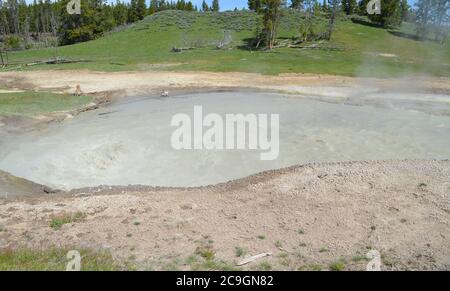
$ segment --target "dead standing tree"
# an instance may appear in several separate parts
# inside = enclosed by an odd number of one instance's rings
[[[0,55],[1,67],[6,67],[8,64],[8,56],[6,48],[4,44],[2,43],[0,43]]]
[[[340,0],[329,0],[331,12],[330,10],[330,17],[329,21],[328,28],[325,34],[325,39],[330,40],[331,40],[332,33],[334,28],[337,15],[339,7],[339,4]]]
[[[4,56],[3,47],[0,47],[0,53],[1,67],[3,67],[7,66],[7,59],[6,54],[4,58],[3,54]]]
[[[54,39],[54,44],[55,56],[54,56],[57,61],[58,57],[58,30],[59,24],[56,16],[53,10],[51,13],[51,23],[52,35]]]

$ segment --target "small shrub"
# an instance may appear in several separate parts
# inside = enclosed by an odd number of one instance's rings
[[[338,262],[334,262],[329,265],[329,269],[332,271],[341,271],[345,270],[345,266],[344,262],[340,261],[336,261]]]
[[[236,257],[241,257],[245,256],[245,255],[247,252],[244,248],[240,247],[236,247],[235,249],[235,253]]]
[[[50,227],[55,230],[59,230],[62,226],[66,224],[78,222],[83,220],[86,218],[86,214],[82,212],[77,212],[73,214],[68,214],[66,213],[52,218],[51,222],[50,223]]]
[[[5,44],[7,48],[13,50],[17,50],[21,49],[22,44],[21,44],[22,42],[20,38],[15,36],[11,36],[6,39]]]
[[[259,264],[258,269],[262,271],[270,271],[272,270],[272,266],[268,261],[264,261]]]

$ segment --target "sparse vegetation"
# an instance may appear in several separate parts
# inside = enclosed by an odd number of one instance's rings
[[[334,262],[329,265],[329,269],[332,271],[344,271],[345,269],[345,264],[342,260]]]
[[[0,271],[65,271],[68,260],[66,256],[69,249],[54,248],[49,250],[32,250],[28,249],[10,250],[4,250],[0,251]],[[123,268],[115,262],[110,254],[105,252],[94,252],[90,250],[81,250],[80,253],[82,258],[81,267],[82,271],[113,271],[120,270]]]
[[[339,260],[335,261],[328,265],[328,267],[330,270],[331,271],[344,271],[345,269],[345,263],[346,263],[345,259],[341,258]]]
[[[262,262],[258,265],[258,270],[263,271],[270,271],[274,268],[273,267],[269,261],[266,260]]]
[[[353,257],[352,260],[354,262],[359,262],[366,261],[370,260],[365,256],[361,255],[357,255]]]
[[[64,213],[56,216],[52,218],[50,223],[50,227],[55,230],[59,230],[62,226],[66,224],[79,222],[85,219],[87,215],[85,213],[81,212],[77,212],[75,213]]]
[[[203,259],[208,260],[214,260],[215,256],[215,251],[214,251],[212,243],[208,242],[202,242],[197,248],[195,252],[195,254],[201,256]]]
[[[247,250],[245,248],[241,247],[235,247],[235,253],[236,257],[243,257],[247,254]]]

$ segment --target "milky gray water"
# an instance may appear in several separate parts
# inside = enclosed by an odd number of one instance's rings
[[[193,94],[167,98],[138,98],[83,114],[71,120],[50,126],[45,132],[24,134],[0,148],[0,169],[41,184],[65,190],[89,186],[110,185],[195,186],[213,184],[247,176],[261,171],[305,163],[318,162],[405,159],[450,159],[450,116],[440,116],[409,110],[378,108],[370,106],[354,106],[287,97],[282,95],[239,92]],[[172,148],[170,140],[174,128],[171,124],[172,116],[176,113],[193,114],[194,105],[203,105],[204,114],[215,113],[222,115],[233,113],[275,113],[280,115],[280,154],[278,159],[273,161],[260,161],[260,151],[183,150],[179,151]]]

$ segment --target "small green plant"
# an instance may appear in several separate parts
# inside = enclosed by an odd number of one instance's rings
[[[132,224],[135,226],[138,226],[142,224],[138,221],[136,221]]]
[[[50,227],[55,230],[59,230],[63,225],[71,223],[79,222],[85,219],[87,215],[85,213],[81,212],[77,212],[73,214],[67,213],[66,213],[53,217],[50,223]]]
[[[334,262],[329,265],[329,269],[332,271],[341,271],[345,270],[345,266],[344,262],[340,261],[336,261],[338,262]]]
[[[265,261],[261,262],[258,266],[258,269],[262,271],[270,271],[272,270],[272,266],[269,261]]]
[[[247,252],[244,248],[240,247],[235,247],[235,253],[236,257],[241,257],[245,256]]]
[[[275,243],[275,246],[278,248],[282,248],[283,246],[282,242],[279,240],[278,239]]]
[[[291,265],[291,259],[290,259],[288,254],[286,253],[281,253],[278,255],[279,259],[279,264],[283,266],[288,267]]]
[[[303,229],[299,229],[298,232],[298,234],[302,235],[305,234],[304,230]]]
[[[200,256],[206,260],[214,260],[215,256],[215,252],[211,244],[201,244],[200,247],[199,245],[194,253]]]
[[[199,259],[197,255],[190,255],[190,256],[186,258],[185,262],[187,265],[191,265],[191,266],[196,263],[197,263]]]
[[[5,42],[7,48],[14,50],[17,50],[21,48],[21,44],[22,42],[20,38],[15,36],[11,36],[7,38]]]
[[[368,261],[369,259],[365,256],[361,255],[357,255],[353,257],[352,260],[354,262]]]
[[[324,253],[329,251],[327,248],[323,247],[319,250],[319,253]]]
[[[262,235],[258,235],[257,238],[261,240],[265,240],[266,238],[266,236]]]

